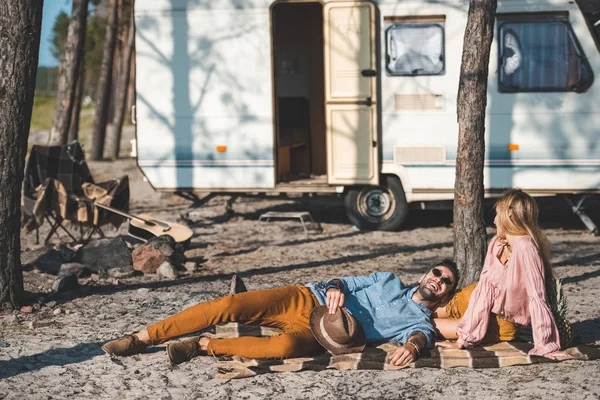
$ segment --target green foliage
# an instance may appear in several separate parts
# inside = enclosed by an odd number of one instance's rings
[[[52,29],[53,34],[51,42],[52,46],[50,48],[52,55],[58,60],[60,60],[60,56],[66,40],[68,31],[68,27],[70,19],[68,15],[63,11],[57,16],[54,25]]]
[[[103,55],[103,46],[106,27],[106,16],[101,12],[96,11],[104,6],[105,0],[90,0],[90,4],[94,7],[88,15],[86,35],[85,54],[85,74],[84,95],[94,98]],[[52,44],[51,51],[54,56],[59,59],[66,40],[70,18],[66,13],[62,12],[57,18],[53,27],[53,34],[51,40]],[[51,88],[51,74],[48,79],[41,75],[47,72],[42,70],[42,74],[37,77],[42,79],[38,89],[45,91]]]
[[[45,92],[40,92],[36,91],[34,98],[30,130],[35,132],[38,131],[50,131],[55,111],[55,104],[56,98],[54,93],[50,95]],[[79,127],[80,131],[80,141],[85,141],[89,135],[93,124],[93,105],[89,105],[83,108],[80,117],[80,123]]]
[[[559,333],[561,345],[563,349],[571,346],[573,337],[571,326],[567,318],[567,302],[562,289],[562,284],[559,279],[551,278],[546,279],[546,291],[548,304],[556,323]]]
[[[50,96],[55,96],[57,88],[58,71],[58,67],[44,67],[40,66],[37,70],[35,92],[36,90],[36,96],[39,94]]]

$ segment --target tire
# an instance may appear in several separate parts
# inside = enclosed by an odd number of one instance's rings
[[[400,180],[394,176],[383,176],[381,186],[371,186],[353,187],[346,191],[345,202],[346,211],[349,221],[362,230],[374,230],[393,231],[398,230],[405,221],[409,213],[408,203]]]

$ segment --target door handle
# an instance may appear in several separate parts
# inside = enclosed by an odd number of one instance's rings
[[[372,99],[371,97],[367,97],[365,103],[365,105],[370,107],[371,105],[372,107]]]
[[[361,70],[361,75],[364,77],[375,77],[377,74],[376,70],[370,69],[363,69],[365,70]]]

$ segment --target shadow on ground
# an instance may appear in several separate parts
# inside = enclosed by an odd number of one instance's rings
[[[0,379],[12,377],[27,372],[39,370],[46,367],[53,366],[65,366],[82,362],[104,353],[101,349],[102,343],[84,343],[78,344],[70,348],[57,348],[48,350],[38,354],[13,358],[9,360],[0,360]]]
[[[313,197],[304,197],[281,204],[276,204],[249,212],[244,213],[236,210],[236,202],[228,212],[223,205],[223,214],[195,222],[190,221],[193,227],[202,227],[226,222],[235,217],[240,217],[247,220],[258,220],[260,215],[269,211],[284,212],[291,212],[306,211],[310,212],[314,220],[321,223],[349,225],[342,197],[326,196],[317,196]],[[537,198],[540,209],[540,225],[545,229],[582,230],[586,228],[573,212],[562,196]],[[440,227],[448,227],[452,225],[453,215],[451,202],[442,203],[443,209],[435,209],[425,210],[415,209],[413,204],[408,218],[401,230],[408,231],[419,228]],[[495,216],[494,205],[494,199],[486,199],[484,203],[484,215],[486,226],[494,227],[493,221]],[[595,199],[586,203],[586,210],[589,216],[600,225],[600,202]],[[239,202],[265,201],[265,199],[242,198]]]

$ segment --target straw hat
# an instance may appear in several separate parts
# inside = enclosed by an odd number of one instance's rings
[[[310,323],[312,332],[317,341],[327,350],[334,355],[362,352],[366,344],[366,338],[364,330],[355,318],[344,308],[338,308],[334,314],[330,314],[326,305],[314,308],[310,316]]]

